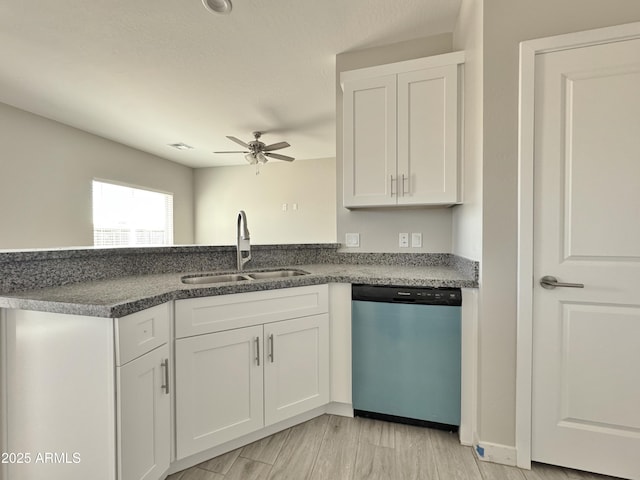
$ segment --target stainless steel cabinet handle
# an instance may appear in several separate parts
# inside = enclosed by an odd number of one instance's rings
[[[258,366],[260,366],[260,341],[259,337],[255,337],[256,351],[256,361]]]
[[[394,195],[394,191],[393,187],[394,183],[395,180],[393,175],[390,175],[390,194],[392,198]]]
[[[161,368],[163,369],[164,375],[164,384],[161,385],[161,389],[165,390],[165,393],[168,394],[170,393],[169,382],[169,358],[165,359],[161,362]]]
[[[402,174],[402,194],[403,196],[406,194],[411,193],[406,189],[405,184],[406,186],[406,180],[410,179],[408,178],[409,177],[404,175],[406,174]]]
[[[269,336],[270,350],[269,357],[272,364],[274,361],[274,338],[273,334],[270,334]]]
[[[568,283],[558,282],[557,278],[553,276],[543,276],[540,280],[540,284],[543,288],[548,289],[553,289],[557,287],[580,288],[584,288],[584,284],[578,283]]]

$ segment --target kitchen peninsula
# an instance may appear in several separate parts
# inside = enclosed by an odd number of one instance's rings
[[[6,427],[0,437],[2,451],[57,451],[82,460],[76,464],[7,466],[9,478],[17,480],[42,476],[53,479],[158,479],[325,413],[351,416],[351,284],[442,287],[458,287],[463,291],[463,325],[474,323],[478,264],[450,254],[340,253],[338,244],[254,245],[251,261],[236,281],[196,284],[184,283],[183,279],[198,275],[235,272],[236,248],[204,246],[14,251],[0,252],[0,286],[1,424]],[[467,436],[469,421],[466,380],[474,362],[463,333],[463,373],[461,437]],[[306,274],[280,277],[284,269]],[[260,272],[276,272],[262,280]]]

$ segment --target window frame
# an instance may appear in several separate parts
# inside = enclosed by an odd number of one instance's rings
[[[114,180],[95,177],[91,180],[91,192],[93,244],[94,247],[135,247],[158,246],[174,246],[174,193],[167,191],[140,185]],[[164,239],[162,243],[143,243],[137,241],[137,235],[147,233],[153,232],[154,230],[136,228],[136,224],[127,224],[127,228],[122,228],[122,232],[127,232],[127,242],[105,242],[97,243],[98,234],[96,225],[95,196],[96,183],[125,188],[134,191],[139,191],[160,194],[165,196],[165,208],[164,215],[166,220],[163,232]],[[114,235],[118,233],[114,227]]]

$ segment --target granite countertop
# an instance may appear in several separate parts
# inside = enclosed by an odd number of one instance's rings
[[[126,276],[102,280],[89,281],[60,286],[17,291],[0,296],[0,307],[92,316],[118,318],[171,300],[320,284],[329,283],[343,283],[381,285],[472,288],[478,287],[476,279],[451,266],[411,266],[344,264],[309,264],[288,267],[282,266],[274,269],[288,268],[306,271],[309,275],[283,278],[203,285],[186,285],[181,282],[181,276],[200,272],[168,273]]]

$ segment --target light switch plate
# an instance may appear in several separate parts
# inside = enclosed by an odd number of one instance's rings
[[[359,233],[346,233],[345,236],[345,243],[346,247],[359,247],[360,245]]]
[[[399,233],[399,247],[404,248],[408,248],[409,246],[409,233]]]
[[[411,246],[414,248],[418,248],[422,247],[422,234],[420,233],[412,233],[411,236]]]

